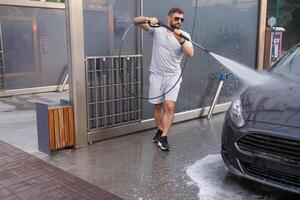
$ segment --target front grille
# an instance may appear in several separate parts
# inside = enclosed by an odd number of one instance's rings
[[[237,146],[242,150],[255,153],[265,153],[271,156],[280,157],[284,160],[295,164],[299,164],[300,162],[300,141],[281,137],[275,136],[266,135],[261,133],[252,133],[243,137],[237,141]]]
[[[249,176],[255,177],[259,179],[266,180],[273,183],[279,184],[285,186],[290,186],[295,187],[300,189],[300,176],[295,175],[287,172],[282,172],[272,169],[260,166],[252,163],[241,161],[241,163],[242,167],[246,174],[251,175]]]

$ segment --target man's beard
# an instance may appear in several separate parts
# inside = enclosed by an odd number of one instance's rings
[[[170,27],[173,29],[179,29],[180,28],[180,24],[170,24]]]

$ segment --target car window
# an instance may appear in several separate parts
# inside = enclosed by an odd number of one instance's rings
[[[284,75],[285,76],[298,81],[300,80],[300,47],[298,47],[298,48],[291,52],[284,58],[274,67],[272,71],[275,73]]]

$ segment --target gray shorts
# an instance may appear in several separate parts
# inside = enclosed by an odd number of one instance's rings
[[[169,92],[166,94],[158,98],[153,99],[149,99],[150,104],[156,104],[163,103],[164,100],[170,100],[176,102],[182,80],[182,78],[180,78],[180,79],[174,88],[170,91],[169,91],[174,85],[178,79],[180,75],[181,74],[171,75],[160,75],[152,73],[150,73],[149,82],[149,98],[151,98],[159,96],[163,94],[164,93]]]

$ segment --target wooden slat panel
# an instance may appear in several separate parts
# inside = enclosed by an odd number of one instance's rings
[[[55,150],[56,146],[55,148],[55,132],[54,128],[55,130],[54,123],[54,114],[53,110],[49,110],[48,113],[49,122],[47,123],[49,123],[49,127],[50,141],[50,149],[51,151]]]
[[[68,108],[63,108],[64,125],[65,135],[66,148],[67,147],[71,146],[70,145],[70,136],[69,121],[69,108],[67,107]]]
[[[55,129],[55,145],[56,149],[60,149],[61,148],[60,143],[60,139],[59,124],[59,114],[58,109],[54,109],[54,123],[55,127],[54,125]]]
[[[58,110],[59,114],[59,123],[60,137],[61,141],[60,139],[60,147],[63,148],[66,146],[65,141],[65,136],[64,125],[63,112],[63,108],[59,108]]]
[[[74,122],[73,111],[73,107],[70,107],[69,110],[69,117],[70,133],[70,146],[73,146],[75,144],[74,135],[75,134],[74,131]]]

